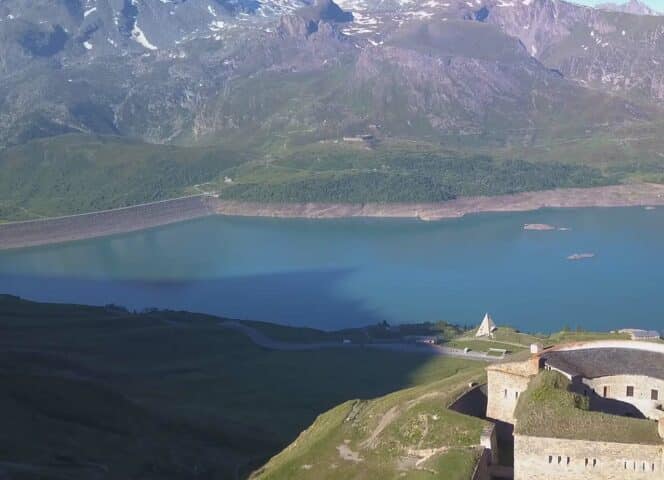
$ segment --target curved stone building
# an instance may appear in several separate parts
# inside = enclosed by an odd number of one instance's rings
[[[514,479],[519,480],[620,480],[643,479],[664,480],[664,344],[632,341],[598,341],[569,344],[539,351],[526,361],[492,365],[488,367],[487,417],[514,426]]]

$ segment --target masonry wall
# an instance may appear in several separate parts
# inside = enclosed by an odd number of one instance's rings
[[[472,480],[491,480],[490,470],[489,468],[491,464],[491,454],[490,450],[483,450],[483,451],[479,459],[475,470],[473,475]]]
[[[664,442],[660,445],[645,445],[596,442],[515,435],[515,447],[514,480],[664,480]]]
[[[614,399],[631,404],[638,408],[646,417],[656,420],[664,416],[664,412],[658,410],[658,406],[664,405],[664,381],[646,376],[626,375],[618,375],[609,377],[601,377],[593,379],[584,379],[583,383],[593,389],[597,395],[604,397],[604,387],[607,387],[607,398]],[[633,397],[627,397],[627,386],[633,387]],[[651,398],[652,390],[657,390],[658,400],[652,400]]]
[[[514,411],[518,402],[518,398],[527,388],[531,377],[519,375],[502,371],[488,369],[487,374],[488,382],[487,395],[488,393],[487,411],[487,417],[513,424],[514,422]]]

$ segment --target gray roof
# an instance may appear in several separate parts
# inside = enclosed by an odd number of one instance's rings
[[[581,376],[585,378],[594,378],[618,375],[641,375],[664,380],[664,354],[636,349],[618,348],[595,348],[574,350],[545,352],[542,357],[549,366],[574,376]]]

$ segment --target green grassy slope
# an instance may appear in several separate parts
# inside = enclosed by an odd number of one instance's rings
[[[460,349],[468,348],[473,351],[486,352],[497,355],[501,352],[490,352],[490,348],[504,350],[515,359],[527,356],[531,344],[539,343],[546,347],[554,345],[573,342],[603,340],[629,340],[630,336],[626,334],[606,332],[589,332],[578,329],[574,331],[568,329],[548,334],[533,334],[522,332],[510,327],[503,326],[494,331],[492,337],[475,337],[476,329],[469,330],[446,339],[445,345]]]
[[[285,447],[322,412],[353,398],[373,398],[403,388],[426,384],[458,374],[483,368],[476,362],[370,350],[270,351],[257,347],[243,335],[217,326],[219,319],[186,313],[164,312],[133,314],[118,309],[69,305],[38,304],[4,296],[0,298],[0,375],[3,387],[0,392],[0,472],[7,471],[19,478],[229,478],[245,474]]]
[[[547,161],[535,162],[515,160],[518,156],[498,158],[484,153],[470,154],[426,144],[387,141],[370,148],[354,145],[323,143],[288,148],[273,155],[262,148],[242,151],[234,147],[183,147],[147,144],[114,137],[90,137],[76,134],[37,140],[0,151],[0,221],[21,220],[86,212],[131,205],[205,191],[219,191],[222,197],[250,201],[289,202],[317,201],[326,202],[391,202],[442,201],[466,195],[494,195],[559,187],[588,187],[618,182],[624,176],[572,162]],[[230,184],[223,182],[227,176],[234,181]]]
[[[538,163],[511,159],[497,159],[488,154],[471,155],[430,145],[420,145],[396,142],[388,142],[370,149],[366,147],[334,144],[321,144],[294,149],[267,164],[254,164],[233,169],[229,172],[235,182],[231,185],[219,185],[222,197],[250,201],[279,202],[308,202],[313,201],[344,202],[439,202],[463,196],[482,195],[496,195],[561,187],[586,187],[604,185],[617,182],[619,178],[605,174],[599,169],[578,164],[566,164],[556,161]]]
[[[257,468],[257,478],[393,478],[424,478],[434,473],[453,479],[467,479],[474,468],[482,421],[447,411],[447,406],[473,382],[483,382],[485,363],[370,349],[330,349],[306,351],[269,351],[256,346],[244,334],[219,326],[219,318],[182,312],[131,313],[119,308],[35,303],[0,295],[0,423],[0,472],[27,479],[150,478],[243,478]],[[507,348],[522,357],[531,341],[549,343],[594,338],[623,338],[617,335],[570,332],[539,337],[500,327],[494,340],[478,340],[456,328],[442,323],[401,327],[399,334],[440,333],[449,345],[474,349]],[[297,329],[258,322],[247,324],[278,340],[295,342],[381,339],[395,331],[378,326],[356,331],[324,332],[313,329]],[[541,425],[539,416],[531,424]]]
[[[347,402],[322,415],[285,450],[276,456],[253,476],[259,479],[359,479],[396,478],[415,479],[426,478],[467,479],[471,477],[480,451],[478,447],[481,430],[486,423],[480,419],[459,414],[446,408],[469,387],[467,383],[483,379],[483,369],[480,367],[436,382],[393,393],[375,400]]]
[[[216,178],[225,170],[246,160],[241,154],[218,147],[182,147],[146,144],[116,137],[94,137],[78,135],[68,135],[33,141],[21,146],[0,150],[0,220],[18,220],[85,212],[131,205],[180,196],[187,192],[188,187]]]

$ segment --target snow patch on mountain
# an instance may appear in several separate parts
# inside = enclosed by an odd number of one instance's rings
[[[132,30],[132,37],[134,40],[145,48],[151,50],[157,50],[158,48],[149,41],[142,30],[141,30],[136,22]]]
[[[209,26],[210,30],[215,32],[224,29],[226,25],[225,22],[218,20],[211,22]]]

